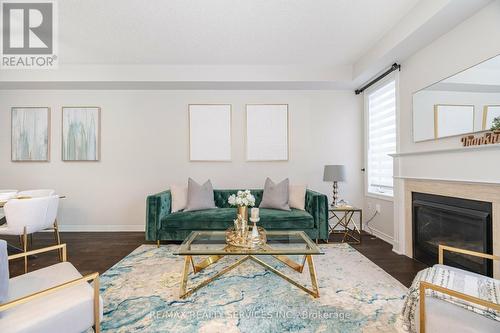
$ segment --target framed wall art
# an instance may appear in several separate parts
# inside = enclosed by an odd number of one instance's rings
[[[460,105],[436,104],[434,107],[434,139],[470,133],[474,132],[474,122],[475,112],[474,105]]]
[[[248,161],[287,161],[289,158],[289,133],[288,129],[289,117],[287,104],[248,104],[246,107],[246,157]]]
[[[62,161],[100,161],[100,107],[62,107]]]
[[[488,106],[484,106],[483,115],[483,120],[482,129],[485,130],[490,130],[493,126],[493,122],[495,118],[500,117],[500,105],[486,105]]]
[[[231,104],[188,104],[189,130],[189,149],[190,161],[231,161]]]
[[[11,110],[11,160],[15,162],[45,162],[49,161],[50,149],[50,107],[13,107]]]

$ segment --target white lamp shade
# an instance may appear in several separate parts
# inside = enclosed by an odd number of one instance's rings
[[[345,166],[343,165],[325,165],[324,169],[324,173],[323,180],[326,181],[345,181]]]

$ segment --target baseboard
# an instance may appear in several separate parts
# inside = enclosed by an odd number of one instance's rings
[[[400,255],[405,255],[405,253],[398,250],[399,248],[399,244],[398,242],[394,242],[393,245],[392,251],[397,254]]]
[[[392,236],[387,235],[387,234],[376,229],[376,228],[371,227],[369,228],[363,229],[365,232],[370,233],[370,229],[372,231],[371,234],[376,237],[381,239],[386,242],[392,245],[394,241]]]
[[[60,224],[59,228],[61,232],[145,232],[145,224],[135,225],[68,225]]]

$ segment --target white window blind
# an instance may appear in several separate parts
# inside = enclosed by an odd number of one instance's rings
[[[369,193],[393,196],[393,159],[388,155],[396,152],[396,88],[395,79],[388,82],[368,93],[367,101],[368,105],[367,111],[368,113],[368,142],[367,157],[368,163],[367,167],[368,171],[367,184]]]

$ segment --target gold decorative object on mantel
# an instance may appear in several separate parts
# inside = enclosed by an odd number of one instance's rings
[[[475,135],[468,135],[461,138],[461,141],[464,147],[475,146],[483,145],[496,144],[500,144],[500,130],[496,130],[494,131],[485,133],[480,136],[476,137]]]

